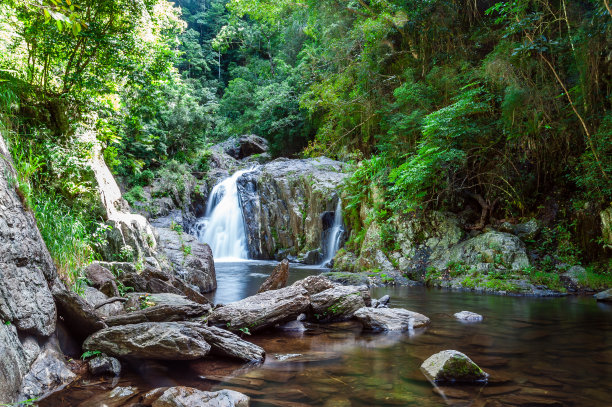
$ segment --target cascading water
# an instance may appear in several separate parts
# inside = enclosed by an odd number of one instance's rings
[[[342,213],[342,208],[341,201],[339,198],[337,205],[334,215],[334,221],[328,233],[327,237],[325,254],[326,256],[322,263],[323,267],[326,267],[333,258],[339,249],[342,242],[342,238],[344,231]]]
[[[208,200],[205,217],[199,220],[196,226],[198,239],[211,247],[215,261],[248,259],[248,251],[244,220],[238,197],[237,180],[241,175],[251,170],[243,170],[237,172],[214,187]]]

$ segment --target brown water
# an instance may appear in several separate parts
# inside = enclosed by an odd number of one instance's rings
[[[42,401],[41,406],[75,405],[92,406],[108,405],[108,391],[116,386],[133,386],[142,392],[160,386],[187,385],[205,390],[227,388],[238,390],[252,397],[252,406],[356,406],[498,406],[503,405],[532,406],[612,406],[612,306],[597,303],[590,298],[519,298],[401,287],[373,289],[374,298],[390,293],[393,307],[402,307],[428,315],[432,322],[429,328],[407,334],[381,334],[363,333],[358,325],[352,322],[313,327],[304,333],[269,332],[248,338],[266,349],[268,357],[262,366],[247,366],[225,361],[204,361],[177,364],[139,363],[117,383],[107,380],[82,381]],[[430,355],[444,349],[454,349],[464,352],[491,375],[489,383],[483,386],[434,387],[421,373],[419,366]],[[468,324],[453,320],[452,313],[468,309],[485,315],[484,322]],[[226,270],[230,274],[242,271],[243,276],[254,273],[248,264]],[[217,267],[221,287],[224,265]],[[248,279],[246,286],[262,282]],[[264,274],[259,263],[257,274]]]

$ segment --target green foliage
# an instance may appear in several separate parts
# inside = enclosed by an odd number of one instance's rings
[[[128,192],[123,195],[123,197],[130,205],[134,205],[137,202],[141,202],[145,200],[144,192],[143,187],[138,185],[129,190]]]
[[[102,352],[97,350],[92,350],[94,351],[86,351],[81,355],[81,359],[84,360],[96,357],[102,355]]]

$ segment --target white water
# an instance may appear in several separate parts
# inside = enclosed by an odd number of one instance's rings
[[[200,241],[209,244],[212,250],[215,262],[224,261],[237,261],[249,259],[244,221],[239,201],[237,186],[237,179],[242,175],[251,170],[243,170],[237,172],[214,187],[208,200],[205,217],[199,220],[197,224],[197,236]]]
[[[326,243],[326,250],[325,252],[326,256],[322,263],[324,267],[331,261],[340,247],[342,238],[344,231],[342,213],[342,209],[341,200],[339,199],[335,212],[334,217],[334,221],[330,231],[329,231]]]

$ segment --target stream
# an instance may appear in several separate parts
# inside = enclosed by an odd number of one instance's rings
[[[116,386],[133,386],[142,392],[161,386],[185,385],[205,390],[234,389],[252,397],[252,406],[357,406],[498,406],[502,405],[541,406],[609,406],[612,398],[612,306],[595,302],[591,297],[539,298],[510,297],[417,288],[373,288],[374,299],[390,293],[392,307],[403,307],[427,315],[432,321],[429,328],[404,334],[362,333],[359,325],[352,322],[313,326],[306,332],[264,332],[247,338],[267,350],[267,357],[264,365],[252,366],[221,360],[168,363],[138,361],[125,371],[120,379],[84,379],[41,401],[40,406],[113,406],[111,402],[99,403],[100,397]],[[464,352],[492,376],[486,386],[469,386],[433,387],[418,368],[428,356],[444,349],[454,349]],[[216,264],[219,289],[210,298],[217,303],[227,303],[254,294],[276,263],[247,261]],[[452,313],[469,309],[485,316],[482,323],[464,323],[454,320]],[[319,272],[320,268],[298,267],[291,265],[291,282]]]

